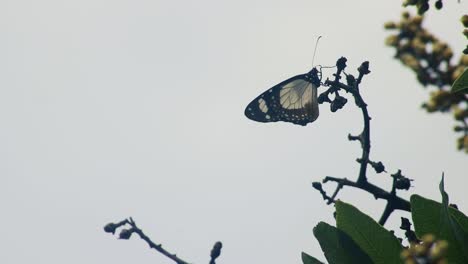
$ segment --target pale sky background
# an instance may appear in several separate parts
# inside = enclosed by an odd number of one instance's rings
[[[362,126],[360,112],[350,102],[343,111],[331,115],[328,105],[321,105],[321,114],[317,121],[305,127],[284,123],[263,124],[248,120],[243,114],[245,106],[260,93],[286,78],[309,71],[316,36],[323,35],[315,60],[316,64],[333,65],[340,56],[348,57],[349,73],[367,59],[372,73],[365,78],[361,87],[371,115],[372,160],[382,160],[390,173],[402,168],[404,175],[415,179],[413,192],[439,200],[438,185],[442,171],[446,173],[446,186],[452,201],[467,213],[467,155],[455,150],[454,121],[450,115],[428,114],[419,107],[429,94],[416,82],[414,74],[392,58],[394,50],[384,46],[383,22],[400,19],[401,1],[361,1],[261,0],[237,1],[101,0],[61,1],[2,0],[0,4],[0,198],[2,228],[0,232],[0,263],[174,263],[152,250],[141,240],[121,241],[101,230],[105,224],[132,216],[149,236],[186,260],[195,263],[208,263],[211,246],[220,239],[224,245],[219,264],[256,263],[300,263],[300,252],[305,251],[324,260],[311,229],[320,221],[333,222],[333,206],[326,206],[311,184],[327,175],[356,179],[358,168],[359,144],[347,141],[347,133],[358,133]],[[466,43],[459,19],[468,6],[449,1],[440,13],[431,8],[425,24],[438,36],[448,41],[456,53],[460,53]],[[384,204],[361,191],[345,189],[340,198],[379,218]],[[389,176],[371,174],[370,179],[390,186]],[[396,229],[399,225],[399,215],[394,214],[387,226]]]

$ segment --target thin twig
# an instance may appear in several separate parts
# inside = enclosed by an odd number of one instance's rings
[[[161,244],[157,244],[152,241],[149,237],[145,235],[141,229],[137,227],[135,222],[134,222],[132,218],[130,218],[129,221],[130,226],[132,226],[133,232],[137,233],[140,237],[142,239],[151,247],[149,248],[153,248],[178,264],[187,264],[189,263],[185,261],[176,256],[176,254],[173,254],[164,249]]]
[[[399,197],[394,194],[390,193],[371,183],[367,182],[364,184],[351,181],[345,178],[339,178],[328,176],[323,180],[323,183],[330,182],[328,181],[337,182],[337,189],[341,189],[345,186],[349,186],[360,189],[364,190],[369,193],[373,195],[375,199],[384,199],[392,202],[394,210],[398,209],[401,210],[410,211],[410,203],[404,199]],[[336,197],[331,196],[335,199]]]
[[[174,254],[171,253],[163,248],[161,244],[157,244],[152,241],[140,228],[138,228],[134,220],[130,217],[129,219],[126,219],[117,223],[111,223],[107,224],[104,228],[105,232],[114,234],[117,229],[125,225],[129,225],[131,227],[128,229],[122,229],[119,235],[119,239],[129,239],[133,233],[138,234],[140,238],[146,242],[149,246],[175,262],[178,264],[189,264],[189,263],[181,259]]]

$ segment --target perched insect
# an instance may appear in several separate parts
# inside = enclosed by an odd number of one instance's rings
[[[274,86],[254,99],[246,108],[244,113],[249,119],[260,122],[274,122],[281,121],[288,122],[303,126],[316,120],[319,116],[319,112],[317,96],[317,89],[320,85],[319,71],[315,67],[307,73],[295,76],[284,81]],[[318,44],[321,37],[320,35],[317,39],[312,60],[312,66]]]
[[[318,76],[318,70],[314,68],[307,73],[295,76],[284,81],[274,86],[253,100],[245,109],[245,114],[249,119],[260,122],[275,122],[280,121],[289,122],[303,126],[316,120],[319,114],[317,95],[317,89],[320,85],[320,80]]]

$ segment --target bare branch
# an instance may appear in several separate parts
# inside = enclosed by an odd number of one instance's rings
[[[330,103],[332,112],[339,110],[345,105],[347,100],[339,95],[339,91],[343,90],[351,94],[354,98],[356,106],[360,108],[363,118],[363,130],[359,135],[355,136],[349,134],[347,138],[351,141],[359,141],[362,149],[361,157],[356,160],[360,165],[359,173],[356,181],[352,181],[345,178],[339,178],[328,176],[323,179],[322,183],[333,182],[337,183],[336,189],[330,197],[317,183],[313,183],[315,189],[319,190],[327,204],[334,203],[338,195],[340,190],[346,186],[361,189],[373,195],[375,199],[383,199],[387,200],[387,204],[379,222],[383,225],[394,210],[401,210],[410,211],[410,203],[396,194],[397,189],[409,190],[411,180],[403,176],[400,171],[392,175],[393,179],[392,191],[388,192],[373,184],[368,182],[367,175],[367,168],[369,163],[377,173],[385,172],[385,167],[382,162],[374,162],[369,159],[371,146],[370,141],[370,117],[367,109],[367,105],[361,95],[359,87],[364,76],[370,73],[368,62],[363,62],[358,69],[359,74],[357,79],[352,75],[344,73],[346,66],[346,58],[342,57],[337,62],[337,70],[334,76],[334,80],[326,80],[322,85],[330,87],[319,96],[321,103]],[[347,84],[340,82],[343,73],[346,75]],[[329,94],[335,94],[334,100],[329,99]]]
[[[161,244],[157,244],[152,241],[140,228],[138,228],[134,220],[130,217],[129,219],[126,219],[116,224],[112,223],[107,224],[104,228],[105,232],[115,234],[116,229],[126,225],[131,227],[127,229],[122,229],[119,235],[119,239],[129,239],[133,233],[138,234],[140,238],[146,242],[149,246],[175,262],[175,263],[180,264],[189,264],[189,263],[181,259],[175,254],[173,254],[163,248]]]

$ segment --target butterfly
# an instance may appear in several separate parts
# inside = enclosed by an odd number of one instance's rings
[[[320,85],[319,72],[314,68],[307,73],[298,75],[290,78],[274,86],[257,97],[246,107],[245,114],[248,118],[255,121],[264,123],[282,121],[304,126],[314,121],[318,118],[319,112],[317,97],[317,89]]]

